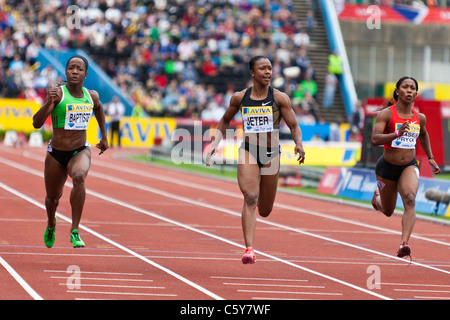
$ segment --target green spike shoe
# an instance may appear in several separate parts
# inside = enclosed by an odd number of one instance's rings
[[[72,243],[74,248],[81,248],[85,246],[85,244],[81,239],[79,235],[79,233],[77,229],[73,229],[70,236],[70,240]]]
[[[44,242],[46,246],[46,247],[50,248],[54,245],[55,239],[55,235],[56,223],[57,219],[55,215],[55,227],[51,228],[47,227],[49,226],[47,225],[44,235]]]

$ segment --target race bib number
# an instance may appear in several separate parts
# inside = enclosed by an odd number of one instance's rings
[[[87,130],[89,121],[93,110],[92,104],[68,104],[66,107],[65,130]]]
[[[262,106],[258,107],[242,107],[242,115],[244,131],[246,133],[256,133],[269,132],[273,131],[273,117],[272,106]]]
[[[400,137],[393,140],[391,144],[391,147],[404,149],[414,149],[416,144],[416,142],[420,132],[420,124],[409,123],[409,130],[406,132]],[[399,130],[402,124],[403,123],[396,123],[395,126],[396,130]]]

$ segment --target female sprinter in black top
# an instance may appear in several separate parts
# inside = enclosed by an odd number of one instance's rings
[[[242,225],[246,249],[242,260],[244,264],[256,262],[256,258],[253,249],[253,242],[256,224],[256,216],[255,212],[256,206],[261,217],[268,217],[272,210],[277,190],[280,161],[279,126],[282,117],[290,130],[295,144],[294,151],[298,156],[297,161],[304,164],[305,154],[303,147],[301,130],[294,115],[289,97],[284,93],[270,87],[272,75],[272,64],[265,56],[256,56],[250,60],[249,67],[253,80],[253,86],[233,94],[228,108],[219,122],[215,138],[206,157],[206,166],[210,165],[211,158],[216,152],[219,144],[234,116],[241,111],[243,121],[244,137],[239,153],[237,176],[239,186],[244,198],[242,213]]]

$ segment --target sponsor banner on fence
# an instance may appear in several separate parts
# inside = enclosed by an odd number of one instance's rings
[[[420,6],[394,5],[395,6],[378,6],[367,4],[359,4],[345,3],[343,9],[338,14],[338,18],[341,20],[353,20],[366,21],[373,19],[374,15],[379,15],[379,19],[386,22],[403,23],[426,24],[448,24],[450,21],[450,8],[430,7],[424,5]]]
[[[155,138],[162,138],[160,139],[170,138],[171,133],[176,129],[176,119],[172,118],[137,118],[125,117],[121,119],[120,127],[121,141],[121,147],[140,147],[147,148],[154,145]],[[96,120],[94,117],[90,120],[87,132],[87,139],[90,144],[95,145],[101,137],[101,134]],[[110,140],[110,122],[108,117],[106,117],[106,127],[108,135],[108,140]],[[114,147],[116,144],[114,141]]]
[[[345,3],[342,11],[338,15],[339,20],[354,20],[367,21],[374,13],[374,7],[377,9],[376,13],[380,15],[380,19],[383,21],[404,23],[409,22],[407,18],[393,8],[389,6],[374,6],[360,4]]]
[[[336,195],[340,185],[347,170],[347,168],[335,167],[328,167],[324,173],[321,179],[318,187],[316,191],[322,194],[332,194]]]
[[[305,165],[320,166],[353,166],[360,160],[361,152],[361,142],[304,142],[303,145],[305,152]],[[282,152],[281,155],[281,163],[287,165],[298,165],[297,158],[299,156],[294,154],[294,143],[291,141],[281,141]]]
[[[368,169],[350,168],[343,174],[342,183],[337,193],[337,194],[342,197],[365,201],[371,201],[376,185],[376,178],[374,170]],[[435,214],[436,206],[436,201],[428,200],[425,195],[426,190],[431,189],[436,189],[445,192],[450,193],[450,181],[426,178],[420,178],[418,190],[416,197],[416,211],[418,212],[430,214]],[[440,203],[437,209],[437,215],[450,215],[450,210],[448,210],[448,204]],[[397,202],[397,207],[403,210],[403,204],[400,196],[398,193]]]
[[[35,130],[33,126],[32,121],[33,115],[40,109],[40,105],[34,101],[22,99],[0,99],[0,129],[5,130],[13,130],[17,132],[29,133]]]
[[[416,197],[416,211],[425,213],[434,214],[436,207],[436,201],[428,200],[425,195],[426,190],[431,189],[436,189],[445,192],[450,193],[450,181],[445,180],[441,180],[434,178],[420,178],[418,190]],[[446,215],[448,204],[441,203],[437,208],[437,215]],[[403,205],[400,196],[397,200],[397,205],[399,208],[403,208]]]
[[[351,168],[346,172],[343,177],[342,183],[338,192],[339,196],[353,199],[358,200],[367,201],[371,201],[373,193],[376,188],[376,178],[374,170],[369,169]]]
[[[354,166],[360,158],[361,150],[361,143],[357,142],[338,143],[324,142],[305,142],[303,144],[306,155],[305,165],[318,166]],[[223,139],[219,145],[219,152],[216,154],[223,157],[224,161],[228,163],[237,163],[238,155],[238,149],[241,144],[242,140]],[[281,165],[298,165],[298,155],[295,155],[294,150],[294,143],[289,140],[281,140],[280,143],[282,151],[281,153],[280,160]]]

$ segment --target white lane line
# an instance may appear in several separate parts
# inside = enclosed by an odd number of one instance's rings
[[[235,242],[196,228],[162,216],[127,203],[122,201],[87,189],[86,193],[112,203],[147,215],[152,217],[210,237],[240,248],[244,248],[244,246]],[[192,282],[162,266],[109,239],[91,229],[80,224],[80,228],[115,246],[156,267],[178,278],[183,281],[217,299],[223,299],[212,293]],[[259,251],[254,251],[258,254],[267,257],[271,259],[291,266],[343,285],[385,300],[392,300],[390,298],[369,290],[319,272],[290,262],[272,255]],[[0,161],[6,164],[29,173],[42,177],[44,176],[41,172],[5,159],[0,156]],[[7,186],[0,182],[0,187],[44,209],[45,207],[33,199]],[[58,217],[71,223],[70,219],[58,213]],[[231,214],[240,216],[241,215],[230,210],[225,210]],[[213,209],[219,207],[207,205]],[[199,202],[199,204],[205,206],[205,204]],[[138,185],[130,182],[128,184]],[[171,198],[175,195],[169,194]],[[69,182],[65,185],[71,185]],[[143,189],[144,186],[140,185]]]
[[[236,290],[239,292],[256,293],[260,293],[279,294],[288,294],[307,295],[324,295],[341,296],[344,294],[340,293],[336,293],[316,292],[301,292],[279,291],[275,291],[257,290]]]
[[[80,223],[80,228],[102,240],[109,243],[114,246],[145,262],[176,278],[181,281],[209,296],[217,300],[223,300],[223,298],[180,275],[161,265],[154,262],[118,243],[81,224]],[[13,194],[27,201],[44,210],[45,210],[45,206],[31,198],[20,192],[0,182],[0,187]],[[60,213],[56,212],[57,217],[71,224],[71,219],[66,217]],[[28,172],[36,174],[36,170],[31,169]]]
[[[177,297],[177,295],[175,294],[167,294],[147,293],[141,293],[121,292],[105,292],[93,291],[73,290],[67,290],[68,293],[76,293],[91,294],[95,294],[114,295],[124,295],[143,296],[150,296],[169,297]]]
[[[121,285],[117,285],[97,284],[89,284],[83,283],[79,285],[81,288],[88,287],[97,287],[116,288],[127,288],[146,289],[165,289],[165,287],[149,286],[141,286]],[[67,286],[67,283],[60,283],[57,285],[66,286]],[[85,280],[84,277],[83,280]]]
[[[419,292],[436,293],[450,293],[450,291],[440,290],[432,290],[414,289],[394,289],[394,291],[405,292]]]
[[[205,186],[191,181],[187,185],[185,180],[169,177],[162,175],[150,173],[145,171],[121,166],[109,163],[107,164],[98,160],[94,160],[91,162],[97,166],[122,172],[132,174],[157,180],[171,183],[204,191],[211,192],[235,198],[241,199],[242,195],[239,193],[231,192],[218,188],[210,186]],[[367,228],[383,232],[400,235],[400,231],[377,226],[357,221],[338,217],[324,213],[275,202],[273,207],[278,207],[284,209],[319,217],[340,222]],[[413,233],[410,238],[413,238],[446,246],[450,246],[450,243],[422,236]],[[24,151],[23,156],[31,159],[43,161],[43,156],[30,153],[29,151]]]
[[[210,276],[210,278],[215,279],[241,280],[258,281],[271,281],[290,282],[308,282],[308,280],[297,279],[293,279],[267,278],[257,278],[241,277],[237,277],[217,276]]]
[[[19,274],[3,259],[0,255],[0,263],[8,272],[22,287],[34,300],[43,300],[43,299]]]
[[[446,297],[441,297],[425,296],[414,296],[415,299],[430,299],[437,300],[435,299],[446,300],[450,300],[450,296]]]
[[[214,210],[230,214],[241,218],[241,212],[231,210],[218,206],[195,200],[163,191],[137,183],[122,179],[113,177],[95,172],[90,172],[91,176],[93,176],[129,187],[132,187],[140,190],[154,193],[172,199],[185,202],[193,205],[205,207]],[[257,221],[260,223],[269,225],[301,234],[349,247],[383,256],[400,261],[405,262],[405,259],[381,252],[328,237],[319,235],[292,227],[267,220],[258,218]],[[409,263],[440,272],[450,274],[450,271],[441,269],[414,261]],[[260,251],[255,250],[255,253],[267,256],[270,256]],[[284,261],[284,260],[276,258],[280,261]],[[91,194],[95,195],[91,190]],[[123,205],[118,202],[115,203]],[[169,222],[163,219],[164,221]]]
[[[242,195],[239,193],[231,192],[210,186],[206,186],[190,181],[188,185],[185,181],[180,179],[167,177],[167,176],[156,174],[116,165],[112,164],[105,164],[99,161],[92,161],[97,166],[104,167],[127,173],[133,174],[139,176],[167,182],[204,191],[211,192],[236,198],[241,199]],[[275,202],[274,206],[280,208],[315,216],[340,222],[376,230],[393,234],[401,234],[401,232],[399,231],[372,225],[348,219],[338,217],[320,212],[296,207],[276,202]],[[422,236],[414,235],[414,234],[410,237],[430,242],[447,246],[450,246],[450,243]]]
[[[296,288],[315,288],[322,289],[326,287],[322,286],[317,286],[297,285],[290,285],[278,284],[250,283],[228,283],[224,282],[223,284],[225,285],[236,286],[248,286],[267,287],[277,287]]]
[[[421,284],[403,283],[380,283],[380,285],[384,285],[401,286],[417,286],[422,287],[420,286],[427,287],[450,287],[450,285],[434,284]]]
[[[116,275],[135,276],[143,276],[143,274],[141,273],[129,273],[111,272],[105,272],[87,271],[82,271],[82,274],[91,274],[110,275]],[[66,273],[67,275],[67,270],[44,270],[44,272],[55,273]]]
[[[120,279],[114,278],[97,278],[85,277],[83,275],[83,280],[105,281],[124,282],[152,282],[155,280],[145,279],[128,279],[118,278]],[[67,277],[61,276],[52,276],[49,278],[56,279],[67,279],[71,277],[69,276],[65,276]]]

